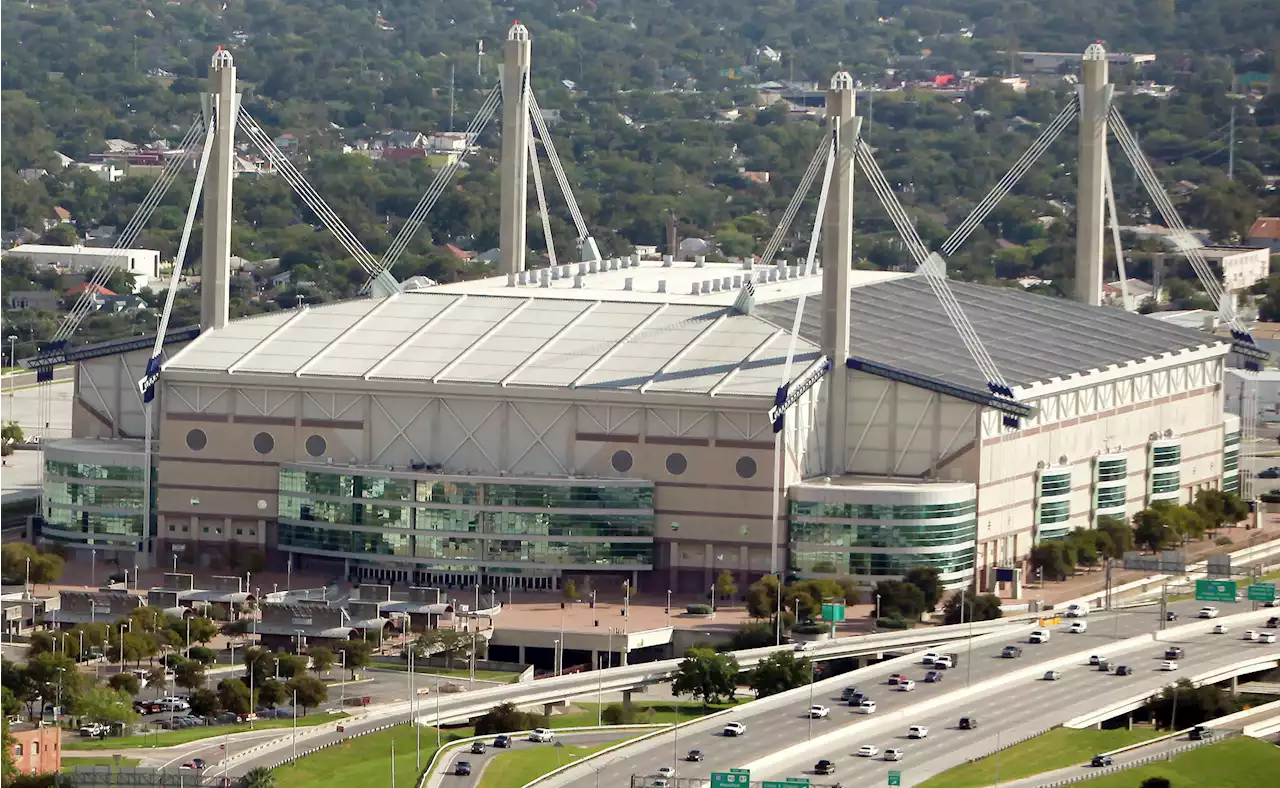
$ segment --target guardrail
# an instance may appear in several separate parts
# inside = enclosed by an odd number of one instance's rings
[[[1174,749],[1148,756],[1131,762],[1105,767],[1092,768],[1086,773],[1070,777],[1040,786],[1040,788],[1055,788],[1076,783],[1095,779],[1101,776],[1130,769],[1156,761],[1169,759],[1178,754],[1212,743],[1234,737],[1235,733],[1216,739],[1195,741]]]
[[[1246,726],[1242,729],[1241,733],[1246,736],[1254,738],[1261,738],[1280,731],[1280,716],[1270,720]]]

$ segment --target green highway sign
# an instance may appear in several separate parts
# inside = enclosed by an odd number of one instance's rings
[[[750,776],[748,771],[739,769],[735,769],[729,772],[713,772],[711,775],[711,788],[744,788],[750,784]]]
[[[1217,580],[1196,580],[1196,600],[1199,601],[1232,603],[1236,601],[1236,585],[1235,581]]]
[[[842,602],[823,602],[821,608],[821,616],[822,620],[830,623],[840,623],[846,621],[846,615],[845,604]]]
[[[808,778],[789,777],[782,781],[762,781],[762,788],[805,788],[810,785]]]
[[[1255,583],[1247,588],[1247,599],[1251,601],[1270,602],[1276,600],[1276,585],[1273,583]]]
[[[896,770],[892,770],[888,772],[888,786],[901,786],[901,772]]]
[[[809,786],[810,782],[808,778],[796,777],[788,777],[785,781],[787,784],[794,785]]]

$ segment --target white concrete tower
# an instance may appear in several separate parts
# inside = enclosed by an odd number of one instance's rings
[[[505,47],[502,75],[503,118],[502,133],[500,238],[500,273],[518,273],[525,270],[528,166],[530,128],[529,107],[529,83],[531,52],[531,41],[528,29],[517,22],[511,27]]]
[[[827,455],[823,464],[829,474],[845,473],[848,372],[846,362],[850,354],[850,273],[853,265],[854,215],[855,148],[860,128],[860,119],[856,115],[856,98],[853,79],[848,72],[840,71],[832,77],[826,100],[827,133],[832,136],[837,156],[823,220],[822,237],[823,287],[822,296],[822,351],[833,365],[828,377]]]
[[[1100,305],[1102,301],[1105,191],[1107,118],[1112,96],[1112,87],[1109,82],[1107,54],[1100,42],[1087,47],[1082,60],[1082,77],[1077,89],[1080,103],[1077,214],[1077,244],[1075,274],[1076,299],[1084,303]]]
[[[214,137],[204,186],[203,205],[203,232],[201,278],[201,307],[200,320],[202,330],[222,328],[228,319],[234,150],[236,120],[240,105],[235,69],[231,54],[220,47],[213,57],[209,75],[209,91],[204,98],[204,119],[206,124],[214,123]]]

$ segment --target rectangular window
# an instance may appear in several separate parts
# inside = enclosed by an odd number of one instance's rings
[[[1096,508],[1102,509],[1123,506],[1126,500],[1126,489],[1123,487],[1115,487],[1111,488],[1105,488],[1098,490],[1096,498]]]
[[[1044,524],[1064,522],[1070,518],[1070,501],[1054,501],[1052,502],[1041,502],[1039,509],[1039,523]]]
[[[1178,490],[1180,483],[1180,472],[1171,472],[1157,473],[1153,474],[1151,491],[1153,494],[1173,492]]]
[[[1126,478],[1127,474],[1127,459],[1112,459],[1110,460],[1099,460],[1097,467],[1097,481],[1102,482],[1117,481]]]
[[[1177,445],[1172,446],[1154,447],[1151,454],[1151,461],[1152,467],[1170,467],[1180,465],[1181,446]]]
[[[1040,493],[1041,497],[1049,497],[1069,494],[1071,487],[1071,477],[1068,475],[1042,475],[1040,482]]]

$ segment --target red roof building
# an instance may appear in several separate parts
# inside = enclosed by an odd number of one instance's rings
[[[447,251],[456,257],[461,260],[468,261],[474,259],[476,253],[469,251],[465,251],[450,243],[446,243],[444,246]]]
[[[118,294],[100,285],[84,282],[66,291],[68,295],[78,295],[88,290],[97,295],[104,296],[114,296]]]

